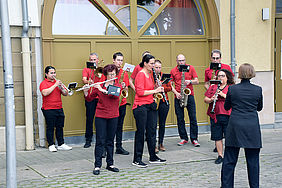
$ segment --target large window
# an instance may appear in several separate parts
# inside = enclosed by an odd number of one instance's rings
[[[146,27],[143,31],[142,35],[204,35],[204,30],[201,18],[202,17],[198,1],[188,0],[137,0],[134,5],[136,6],[136,12],[131,11],[132,3],[128,0],[57,0],[53,16],[52,33],[55,35],[123,35],[132,30],[131,26],[132,22],[131,19],[136,19],[137,25],[137,31],[140,31],[142,27]],[[150,25],[145,24],[151,20]]]

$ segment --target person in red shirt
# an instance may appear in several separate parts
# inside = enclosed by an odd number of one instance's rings
[[[107,169],[114,172],[119,172],[119,169],[114,166],[113,154],[114,148],[114,139],[116,131],[118,121],[119,113],[119,96],[112,95],[108,93],[107,89],[109,85],[113,85],[121,88],[122,90],[122,85],[115,81],[117,80],[114,80],[100,84],[94,85],[95,88],[91,93],[89,89],[84,90],[84,94],[86,99],[90,101],[98,96],[99,98],[96,109],[95,121],[96,133],[95,156],[95,161],[93,173],[95,175],[100,175],[100,169],[102,165],[102,157],[104,149],[106,149],[107,156],[106,160],[107,164],[106,170]],[[118,73],[118,68],[113,64],[108,64],[103,69],[103,73],[107,80],[115,78]]]
[[[46,121],[46,134],[48,145],[49,151],[54,152],[58,150],[71,150],[72,148],[64,143],[63,131],[65,114],[63,110],[62,105],[61,95],[66,96],[68,95],[68,92],[60,80],[56,80],[56,72],[55,68],[51,66],[47,66],[45,69],[45,80],[41,82],[40,87],[40,91],[43,97],[42,111]],[[58,147],[56,148],[54,141],[54,130],[56,127],[56,140],[57,138]]]
[[[184,108],[180,107],[180,100],[182,97],[180,93],[181,93],[181,88],[182,72],[179,71],[179,66],[182,65],[186,65],[186,60],[184,55],[180,53],[177,57],[177,65],[176,67],[172,69],[170,73],[172,78],[172,82],[174,83],[175,87],[176,88],[172,87],[172,90],[175,95],[175,111],[177,118],[177,122],[179,135],[181,139],[181,140],[178,144],[178,146],[182,146],[187,143],[188,143],[188,137],[185,125],[184,114]],[[191,65],[190,65],[189,72],[185,72],[185,83],[183,83],[187,86],[184,88],[188,88],[191,90],[191,94],[188,97],[188,102],[186,108],[188,111],[189,118],[190,122],[190,137],[192,144],[196,147],[200,147],[200,145],[198,141],[198,128],[196,116],[196,108],[194,96],[193,85],[199,84],[198,77],[194,67]]]
[[[234,74],[231,69],[229,65],[221,63],[221,51],[216,49],[211,52],[211,59],[210,59],[212,63],[219,63],[221,64],[221,68],[219,69],[225,69],[231,72],[234,77]],[[205,71],[205,85],[204,85],[206,89],[208,89],[210,85],[209,81],[215,78],[212,78],[213,70],[208,67]],[[215,74],[216,76],[217,72],[217,70]]]
[[[142,69],[137,75],[135,81],[135,87],[136,93],[133,106],[133,114],[136,121],[136,129],[134,143],[134,156],[132,165],[143,168],[148,166],[142,160],[143,151],[144,145],[144,135],[146,131],[146,138],[148,147],[149,155],[149,163],[165,163],[166,160],[160,158],[155,154],[156,139],[157,117],[157,113],[156,109],[157,105],[154,101],[154,97],[153,95],[157,93],[164,92],[164,88],[160,87],[154,88],[155,86],[151,73],[155,63],[155,59],[153,55],[147,54],[142,59],[140,66]]]
[[[127,100],[124,96],[120,100],[119,114],[117,127],[116,134],[116,154],[129,155],[129,152],[125,150],[122,146],[122,135],[124,119],[126,114],[126,110]],[[128,73],[122,69],[123,59],[124,58],[122,53],[120,52],[116,52],[118,53],[113,54],[113,62],[117,67],[119,71],[118,76],[117,74],[118,82],[123,84],[125,85],[125,89],[128,93],[129,80]]]
[[[218,154],[218,158],[215,160],[215,164],[219,164],[223,162],[223,141],[222,141],[226,133],[226,128],[228,124],[229,118],[231,113],[231,109],[229,110],[225,110],[224,108],[224,104],[227,92],[228,92],[229,85],[235,84],[234,83],[234,79],[231,72],[230,71],[225,69],[222,69],[217,72],[217,74],[216,78],[222,82],[218,88],[218,85],[214,84],[209,87],[205,94],[204,102],[210,105],[209,106],[207,113],[210,117],[211,127],[211,140],[215,141],[216,146]],[[214,113],[211,113],[212,107],[213,109],[213,104],[216,100],[215,108],[214,109]],[[218,94],[217,99],[214,98],[216,98],[215,94],[217,90],[218,89]]]
[[[136,66],[135,67],[129,79],[129,84],[131,88],[135,91],[135,87],[133,82],[134,82],[135,79],[137,74],[139,73],[137,72],[139,72],[143,69],[139,66],[141,65],[139,64]],[[143,51],[142,57],[143,57],[148,54],[150,54],[150,53],[149,51],[145,51],[144,53]]]
[[[158,139],[158,147],[155,148],[156,154],[160,149],[160,151],[164,151],[166,150],[163,144],[164,137],[165,131],[165,125],[167,117],[169,110],[169,104],[167,105],[164,98],[160,101],[159,106],[157,111],[158,111],[159,128],[158,133],[159,138]],[[161,79],[161,78],[163,74],[161,71],[162,67],[162,64],[160,60],[155,60],[155,64],[154,68],[157,76],[160,81]],[[172,90],[171,83],[170,81],[169,83],[161,85],[164,87],[164,91],[166,96],[167,102],[168,100],[168,94],[166,94]]]
[[[86,140],[85,143],[84,148],[89,148],[91,145],[93,134],[93,122],[95,114],[96,108],[98,101],[98,97],[94,98],[91,101],[85,100],[86,114],[86,120],[85,139]],[[88,68],[84,68],[82,74],[82,80],[84,84],[91,84],[102,81],[102,79],[99,75],[95,74],[95,70],[93,69]],[[99,66],[99,59],[97,54],[95,53],[91,53],[89,56],[89,61],[95,63],[98,68]]]

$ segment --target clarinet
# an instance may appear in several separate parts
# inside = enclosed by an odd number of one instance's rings
[[[215,114],[215,110],[214,112],[215,108],[216,102],[218,98],[218,92],[221,84],[218,84],[218,86],[215,94],[215,98],[213,102],[212,110],[210,112],[211,114]]]
[[[154,79],[158,87],[160,87],[162,85],[159,79],[158,79],[155,71],[154,68],[152,68],[153,74]],[[164,99],[166,104],[169,105],[168,101],[166,97],[165,92],[161,92],[162,96],[163,94],[163,99]]]

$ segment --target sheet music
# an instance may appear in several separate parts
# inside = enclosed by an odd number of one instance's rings
[[[125,62],[123,69],[124,71],[131,72],[132,73],[135,67],[136,66],[126,63]]]

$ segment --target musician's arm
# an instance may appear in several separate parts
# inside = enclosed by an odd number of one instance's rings
[[[224,105],[224,109],[226,110],[230,110],[232,106],[231,105],[231,87],[229,87],[225,101]]]
[[[56,83],[50,87],[46,89],[43,89],[41,92],[43,96],[47,96],[52,93],[55,88],[59,85],[59,81],[56,81]]]
[[[192,79],[191,82],[192,85],[198,85],[199,83],[198,77],[196,77]]]
[[[130,87],[135,91],[133,92],[136,92],[135,87],[133,83],[134,80],[130,77],[129,79],[129,83]]]
[[[204,83],[204,86],[206,90],[210,87],[210,85],[209,81],[208,81]]]
[[[84,84],[88,84],[88,80],[87,77],[83,77],[82,80]]]

